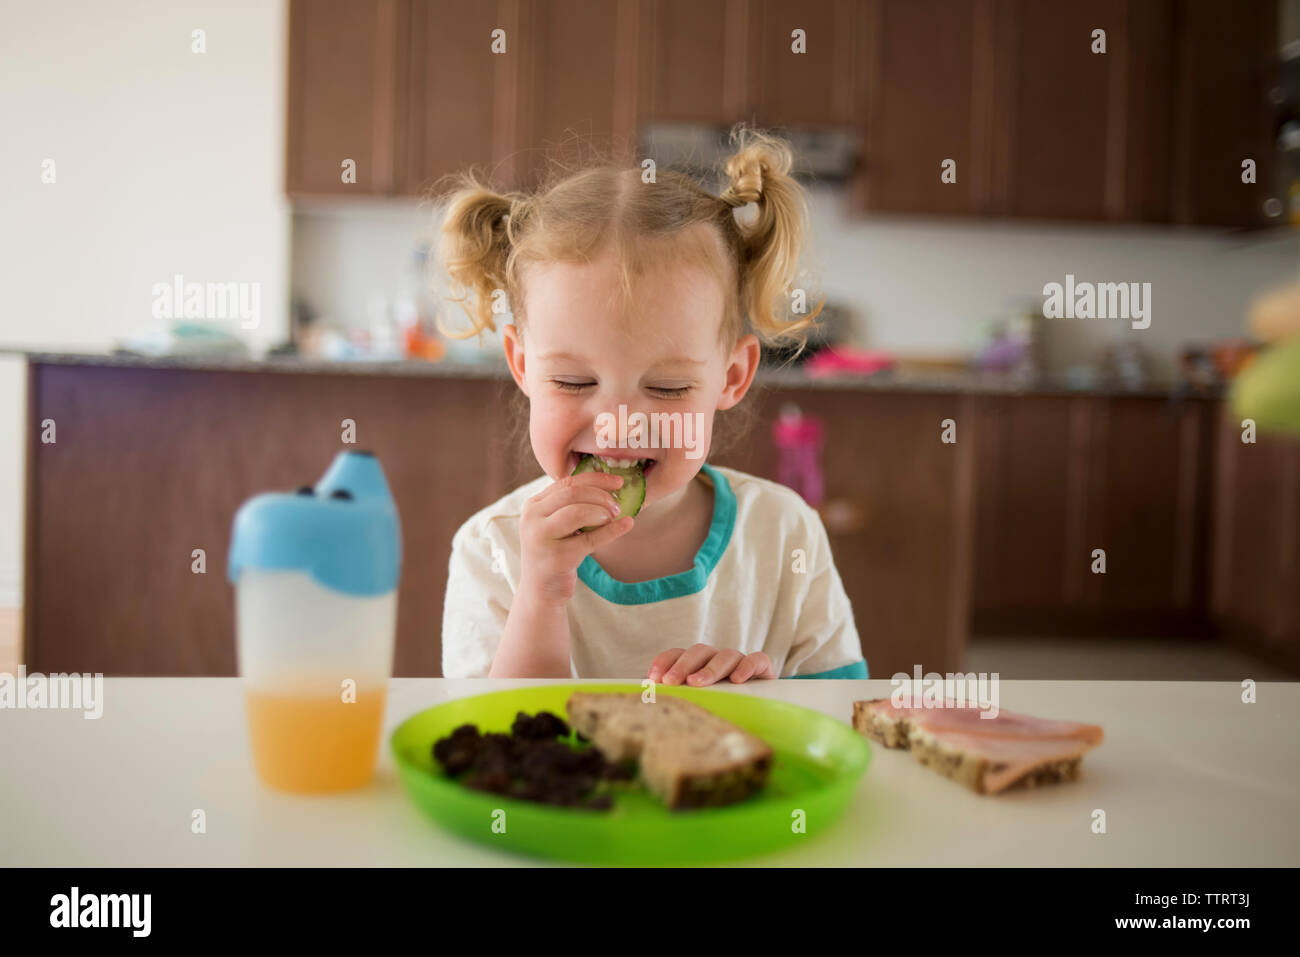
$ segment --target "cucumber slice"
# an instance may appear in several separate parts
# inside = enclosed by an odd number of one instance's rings
[[[618,503],[622,516],[636,516],[644,503],[646,488],[643,468],[639,465],[617,468],[606,465],[603,460],[596,456],[587,454],[582,456],[572,475],[588,472],[596,471],[623,476],[624,482],[620,488],[611,493]],[[581,531],[590,531],[592,527],[584,527]]]

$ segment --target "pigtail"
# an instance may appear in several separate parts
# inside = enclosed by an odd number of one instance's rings
[[[442,273],[451,281],[444,298],[460,303],[470,321],[470,329],[459,332],[445,329],[440,315],[437,326],[443,334],[453,338],[467,338],[486,330],[496,332],[493,314],[494,295],[500,290],[510,291],[509,274],[510,254],[530,209],[530,200],[520,194],[498,194],[469,173],[455,179],[455,187],[447,196],[437,253]]]
[[[730,184],[718,198],[733,208],[755,202],[758,215],[748,224],[736,223],[741,239],[741,302],[756,334],[765,342],[803,344],[824,303],[818,301],[810,312],[795,313],[792,309],[792,288],[799,266],[800,253],[808,228],[803,189],[790,174],[793,164],[793,152],[786,142],[765,133],[739,126],[733,130],[732,140],[737,149],[724,166]]]

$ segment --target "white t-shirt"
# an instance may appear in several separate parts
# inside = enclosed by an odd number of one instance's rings
[[[689,572],[630,584],[612,579],[589,554],[578,568],[578,582],[568,606],[572,677],[643,680],[655,656],[668,649],[701,643],[747,653],[765,651],[781,677],[867,678],[867,669],[849,601],[833,562],[828,539],[819,515],[791,488],[734,470],[705,464],[696,479],[713,487],[714,508],[710,531]],[[444,609],[442,639],[443,675],[449,678],[488,676],[521,574],[519,518],[524,503],[553,480],[543,475],[473,515],[454,535]]]

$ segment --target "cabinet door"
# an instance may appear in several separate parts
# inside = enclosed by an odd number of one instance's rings
[[[1138,222],[1167,223],[1172,220],[1176,157],[1174,150],[1175,17],[1174,0],[1129,0],[1124,30],[1112,37],[1111,49],[1122,58],[1125,93],[1120,103],[1111,108],[1122,111],[1118,121],[1111,124],[1121,141],[1115,145],[1123,158],[1117,189],[1111,189],[1110,218]]]
[[[997,616],[1059,613],[1067,606],[1068,567],[1080,549],[1084,504],[1084,483],[1078,470],[1076,433],[1071,429],[1077,401],[1066,397],[982,397],[974,403],[977,410],[973,612],[979,626],[990,616],[993,631],[1007,624]]]
[[[508,28],[514,25],[503,19],[498,4],[489,0],[414,0],[411,13],[411,64],[405,140],[407,157],[401,191],[415,195],[443,176],[474,164],[487,169],[515,147],[511,134],[510,113],[515,107],[515,97],[504,86],[512,80],[520,39]],[[493,32],[497,28],[504,30],[504,52],[493,52]]]
[[[861,4],[847,0],[752,0],[749,9],[752,60],[748,69],[752,100],[746,118],[768,127],[854,126],[860,123],[864,108],[859,27],[863,11]],[[804,52],[795,52],[800,42]]]
[[[1211,406],[1201,401],[1179,402],[1117,397],[1093,404],[1088,423],[1087,461],[1078,464],[1088,472],[1088,517],[1084,554],[1072,557],[1075,577],[1088,609],[1136,621],[1184,616],[1190,621],[1201,621],[1207,610],[1208,566],[1206,561],[1210,514],[1209,473],[1212,461]],[[1094,573],[1091,566],[1093,549],[1105,550],[1106,573]]]
[[[866,77],[867,100],[863,167],[849,189],[854,210],[952,214],[977,211],[985,204],[991,95],[987,75],[993,51],[986,10],[968,0],[877,0],[864,8],[865,27],[861,51]],[[946,160],[952,160],[955,183],[942,180]]]
[[[1177,7],[1177,159],[1176,220],[1183,223],[1236,226],[1259,225],[1266,220],[1262,205],[1270,194],[1272,143],[1272,108],[1267,101],[1276,70],[1278,5],[1270,0],[1243,0],[1230,5],[1208,0],[1179,0]],[[1253,158],[1258,166],[1255,184],[1242,183],[1242,162]]]
[[[289,194],[384,194],[393,191],[398,180],[395,148],[400,80],[404,72],[405,46],[398,40],[406,34],[409,6],[397,0],[295,0],[290,5],[290,26],[286,187]],[[344,182],[344,163],[350,159],[355,165],[355,183]]]
[[[1211,404],[1196,399],[1178,403],[1151,397],[1019,396],[981,399],[976,436],[977,482],[973,613],[977,633],[1170,633],[1186,636],[1205,627],[1212,449]],[[1103,570],[1096,549],[1106,553]]]
[[[1213,589],[1213,612],[1230,637],[1249,639],[1257,649],[1281,650],[1292,664],[1300,662],[1300,512],[1300,440],[1264,434],[1252,443],[1242,443],[1242,421],[1225,408],[1219,416],[1216,458]]]
[[[520,30],[519,140],[525,149],[516,158],[517,179],[530,188],[544,176],[551,158],[567,164],[611,151],[619,152],[633,146],[636,118],[636,4],[631,0],[527,0],[519,5]]]
[[[1114,45],[1123,33],[1125,6],[1122,0],[1101,0],[1087,4],[1018,0],[996,5],[996,95],[1000,141],[994,148],[993,204],[1012,216],[1092,220],[1122,216],[1123,142],[1121,134],[1124,51]],[[1106,30],[1106,53],[1093,53],[1094,30]]]
[[[749,53],[745,27],[745,5],[737,0],[648,0],[642,5],[638,41],[641,74],[638,83],[638,122],[643,123],[693,122],[728,126],[742,117],[747,107],[746,71]]]

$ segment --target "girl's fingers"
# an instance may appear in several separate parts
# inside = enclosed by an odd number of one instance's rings
[[[664,674],[677,660],[685,651],[680,648],[672,648],[657,655],[654,659],[647,674],[648,679],[658,682]]]
[[[733,683],[742,683],[752,679],[775,678],[775,670],[769,657],[763,652],[756,652],[743,657],[731,673],[730,678]]]
[[[616,486],[594,484],[590,482],[574,483],[567,478],[560,480],[529,501],[539,517],[545,518],[552,515],[567,505],[586,503],[607,507],[617,513],[617,503],[612,494]],[[591,474],[622,481],[620,476],[608,476],[603,473],[585,473],[573,479],[582,479]]]
[[[710,646],[702,644],[696,644],[682,654],[669,670],[664,674],[662,683],[670,685],[681,684],[687,675],[695,672],[716,653],[716,649]]]
[[[623,516],[611,520],[607,520],[607,524],[602,524],[591,531],[578,536],[576,540],[583,542],[583,547],[587,553],[594,551],[608,542],[621,536],[632,529],[635,520],[630,516]]]
[[[601,504],[577,503],[564,506],[543,521],[541,528],[544,538],[552,540],[570,539],[581,527],[604,526],[615,519],[614,511]]]
[[[688,676],[687,681],[690,685],[701,686],[710,685],[733,673],[733,669],[744,657],[739,651],[732,649],[723,649],[718,651],[706,665],[695,673]]]
[[[732,671],[730,675],[730,680],[734,683],[743,683],[749,680],[754,672],[754,664],[745,655]]]
[[[563,476],[544,488],[528,501],[533,502],[543,502],[554,496],[562,494],[569,490],[591,488],[612,492],[623,484],[623,478],[615,474],[600,472],[588,472],[577,475]]]

